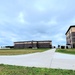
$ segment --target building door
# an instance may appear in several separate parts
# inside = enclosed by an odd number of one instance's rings
[[[73,45],[73,48],[75,48],[75,42]]]
[[[37,42],[32,42],[32,48],[37,48]]]

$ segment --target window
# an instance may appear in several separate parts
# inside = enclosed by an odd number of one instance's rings
[[[72,42],[75,42],[75,38],[72,38]]]
[[[75,32],[72,32],[72,36],[75,36]]]

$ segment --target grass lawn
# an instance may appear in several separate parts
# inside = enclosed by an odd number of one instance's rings
[[[66,53],[71,54],[75,54],[75,49],[56,49],[56,52]]]
[[[15,55],[26,54],[38,52],[42,52],[49,49],[50,48],[41,48],[39,49],[0,49],[0,55]]]
[[[75,70],[68,70],[54,69],[41,68],[37,68],[31,67],[33,68],[29,67],[15,66],[8,65],[4,65],[0,64],[0,75],[75,75]]]

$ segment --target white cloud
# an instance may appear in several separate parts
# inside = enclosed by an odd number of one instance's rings
[[[75,16],[73,19],[71,19],[70,23],[69,21],[70,25],[75,25]]]
[[[36,9],[41,12],[43,12],[47,9],[41,5],[35,4]]]
[[[0,33],[2,38],[0,38],[0,39],[4,40],[4,39],[8,40],[7,39],[11,40],[11,42],[13,42],[19,39],[19,36],[16,34],[12,32],[5,31],[1,31]]]
[[[26,12],[25,14],[22,12],[20,12],[18,16],[18,22],[20,22],[22,24],[28,24],[30,23],[26,21],[25,16]]]
[[[36,0],[34,6],[37,10],[42,12],[51,11],[58,11],[56,12],[60,11],[64,11],[67,7],[68,6],[67,1],[63,0],[64,1],[54,0]]]
[[[46,5],[45,7],[46,1],[44,0],[36,0],[34,6],[38,11],[43,12],[46,10]]]
[[[18,21],[21,23],[22,23],[26,22],[24,20],[24,14],[21,12],[20,12],[18,17]]]
[[[59,33],[53,36],[55,40],[57,40],[59,42],[64,42],[66,39],[65,40],[62,33]]]
[[[56,25],[57,23],[56,19],[52,18],[49,22],[46,23],[49,25]]]
[[[40,21],[40,24],[53,26],[57,24],[56,18],[52,18],[51,20],[44,22],[46,21]]]
[[[11,22],[11,18],[8,16],[6,16],[8,15],[4,13],[0,13],[0,24],[4,25],[6,22],[9,23]]]

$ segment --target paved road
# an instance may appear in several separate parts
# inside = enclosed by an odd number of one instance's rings
[[[53,68],[68,69],[74,69],[75,71],[75,55],[64,54],[60,53],[56,53],[55,50],[57,49],[52,49],[44,52],[40,52],[31,54],[21,55],[7,56],[0,56],[0,64],[5,64],[14,65],[25,66],[34,67],[38,67]]]

